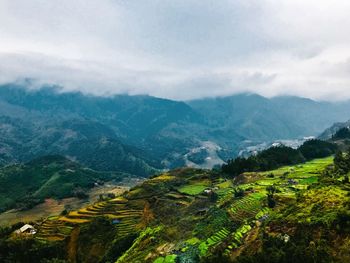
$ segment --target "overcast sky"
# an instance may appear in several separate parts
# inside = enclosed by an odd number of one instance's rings
[[[0,0],[0,84],[27,78],[35,79],[37,83],[60,84],[67,90],[80,90],[87,93],[102,94],[127,93],[132,94],[146,94],[174,99],[188,99],[229,95],[241,92],[255,92],[266,96],[283,95],[296,95],[324,100],[340,100],[350,97],[350,1],[344,0],[159,0]]]

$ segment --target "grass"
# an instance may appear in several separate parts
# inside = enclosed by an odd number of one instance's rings
[[[226,180],[228,181],[225,181],[221,183],[214,185],[220,189],[225,189],[230,188],[234,185],[232,185],[232,181],[230,180]]]
[[[159,257],[154,261],[152,262],[155,263],[175,263],[176,261],[176,257],[178,256],[174,255],[169,255],[165,257]]]
[[[197,244],[200,240],[198,238],[194,237],[185,241],[186,244],[193,245]]]
[[[298,180],[298,182],[299,184],[308,185],[315,183],[319,182],[318,181],[318,177],[314,176],[310,176],[312,177],[305,178]]]
[[[232,219],[237,222],[239,222],[245,219],[247,219],[255,217],[257,213],[261,210],[261,204],[258,198],[258,196],[254,197],[253,197],[249,195],[239,199],[235,201],[234,202],[229,209],[229,211],[231,214]]]
[[[316,174],[320,174],[325,168],[333,163],[333,157],[326,157],[328,158],[316,159],[299,165],[291,166],[285,166],[271,171],[263,172],[264,175],[272,174],[280,176],[286,173],[288,173],[288,177],[293,178],[313,175]]]
[[[207,254],[210,247],[217,245],[227,238],[230,233],[225,227],[207,239],[206,240],[206,241],[200,243],[198,247],[200,255],[203,257],[204,256]]]
[[[197,184],[191,184],[189,185],[185,185],[177,189],[180,193],[191,195],[197,195],[203,193],[204,190],[208,188],[208,186],[207,185]]]
[[[292,207],[298,213],[289,213],[286,215],[286,219],[291,222],[306,223],[312,222],[317,223],[321,223],[327,225],[331,222],[333,222],[336,216],[339,209],[345,207],[345,204],[350,201],[350,197],[347,196],[347,191],[343,190],[338,186],[331,185],[309,190],[304,193],[301,200]]]
[[[176,177],[165,173],[165,174],[160,175],[156,177],[150,179],[150,181],[167,181],[175,179]]]
[[[251,226],[247,224],[243,224],[242,226],[238,228],[235,232],[232,233],[231,237],[232,241],[231,242],[227,247],[225,251],[225,253],[230,253],[230,250],[235,249],[239,247],[241,243],[243,238],[252,228]]]

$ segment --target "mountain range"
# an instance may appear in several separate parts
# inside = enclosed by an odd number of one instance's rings
[[[318,102],[302,98],[290,97],[265,98],[255,94],[241,94],[229,97],[180,102],[146,96],[133,96],[123,95],[104,97],[65,92],[55,87],[45,87],[35,90],[16,85],[0,86],[0,210],[2,218],[0,229],[0,262],[97,262],[151,262],[155,263],[214,262],[349,262],[350,205],[349,190],[350,157],[348,150],[350,143],[349,122],[338,122],[348,118],[350,103]],[[234,156],[245,147],[252,148],[257,144],[269,146],[273,140],[272,147],[246,158]],[[298,148],[288,147],[275,142],[301,138],[314,134],[322,139],[307,140]],[[127,178],[132,185],[132,178],[141,183],[122,190],[118,184]],[[196,165],[208,168],[216,164],[223,164],[215,169],[197,169]],[[98,200],[90,198],[95,189]],[[196,166],[166,170],[177,166]],[[321,133],[328,125],[336,123]]]
[[[269,142],[279,139],[295,139],[307,136],[316,136],[332,124],[349,118],[350,102],[335,103],[327,102],[320,102],[298,97],[283,97],[267,98],[254,94],[240,94],[227,97],[211,98],[182,102],[148,96],[117,95],[108,97],[99,97],[78,92],[64,92],[58,87],[45,86],[38,89],[31,89],[22,84],[9,84],[0,86],[0,165],[16,162],[25,162],[44,155],[60,154],[96,170],[103,171],[120,171],[145,176],[152,174],[160,170],[187,165],[202,166],[206,163],[213,164],[222,162],[237,155],[244,148],[264,142]]]

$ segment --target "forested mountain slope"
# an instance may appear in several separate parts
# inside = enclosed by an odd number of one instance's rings
[[[61,154],[71,156],[95,169],[118,170],[140,174],[150,174],[153,167],[160,169],[185,166],[193,160],[197,161],[196,165],[200,166],[208,158],[218,158],[217,163],[221,163],[247,147],[280,139],[295,139],[318,134],[333,123],[348,118],[350,102],[336,103],[320,102],[294,97],[277,97],[271,99],[252,94],[241,94],[228,97],[181,102],[147,96],[137,96],[119,95],[107,97],[98,97],[75,92],[64,92],[58,87],[45,87],[33,90],[24,85],[8,84],[0,87],[0,131],[1,135],[0,148],[0,163],[25,160],[45,154]],[[100,148],[111,158],[104,157],[94,160],[95,156],[86,156],[91,150],[101,154]],[[123,168],[121,159],[129,164]],[[113,157],[112,151],[116,152],[119,157]],[[100,167],[97,163],[103,163]]]
[[[10,165],[0,168],[0,212],[13,208],[20,209],[28,209],[39,203],[43,202],[47,198],[61,199],[68,197],[74,197],[83,198],[87,197],[87,190],[108,181],[115,180],[120,180],[126,175],[115,173],[99,172],[89,169],[83,167],[79,164],[61,156],[56,155],[54,156],[46,156],[35,159],[27,163],[18,165]]]
[[[115,171],[131,173],[141,176],[146,176],[154,173],[156,169],[146,161],[141,151],[133,147],[122,144],[111,128],[94,121],[87,120],[80,118],[69,119],[60,121],[40,118],[36,121],[28,120],[24,118],[15,118],[4,116],[0,118],[0,164],[19,163],[26,162],[34,158],[46,155],[54,155],[58,154],[67,156],[78,161],[82,164],[93,169],[104,171]]]

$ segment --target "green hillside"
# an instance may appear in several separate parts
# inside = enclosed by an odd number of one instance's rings
[[[333,156],[263,172],[247,172],[235,177],[226,177],[219,171],[200,170],[187,168],[175,170],[152,178],[133,188],[122,196],[94,204],[58,217],[49,218],[37,224],[38,233],[32,236],[19,236],[11,233],[18,226],[2,230],[1,256],[7,260],[21,262],[25,259],[59,258],[63,261],[40,261],[44,262],[170,262],[348,262],[350,258],[349,248],[350,242],[350,183],[338,167],[339,162],[333,163]],[[345,164],[347,158],[340,160]]]
[[[45,198],[50,198],[61,199],[67,197],[71,197],[86,198],[86,190],[106,181],[114,180],[118,180],[124,175],[115,173],[98,172],[84,167],[77,163],[69,160],[61,156],[46,156],[34,160],[24,164],[12,165],[6,166],[0,169],[0,211],[4,211],[13,208],[22,209],[26,209],[44,201]]]
[[[22,162],[27,162],[32,159],[47,155],[61,155],[68,156],[89,168],[100,171],[107,171],[131,173],[143,177],[156,173],[156,169],[151,166],[144,156],[143,152],[135,148],[121,143],[112,129],[95,121],[77,118],[62,121],[41,119],[41,120],[32,121],[15,118],[0,116],[0,165]]]

